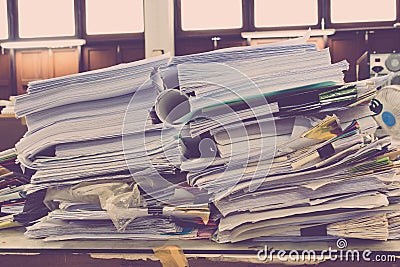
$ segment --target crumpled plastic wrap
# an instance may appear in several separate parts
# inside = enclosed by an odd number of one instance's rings
[[[61,202],[81,203],[98,205],[100,207],[104,210],[106,210],[118,231],[123,231],[130,222],[134,220],[136,216],[127,212],[131,208],[146,207],[146,202],[141,196],[137,184],[130,184],[123,182],[106,182],[104,183],[84,182],[79,184],[68,187],[60,188],[48,188],[43,202],[49,209],[53,210],[58,208]]]

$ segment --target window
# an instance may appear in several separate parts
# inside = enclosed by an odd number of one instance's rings
[[[86,12],[86,32],[88,35],[109,34],[134,33],[139,33],[144,31],[143,1],[144,0],[115,0],[111,1],[107,0],[86,0],[86,4],[85,8]]]
[[[279,27],[302,26],[310,26],[318,24],[318,0],[281,0],[277,1],[273,0],[254,0],[254,19],[255,27],[259,28],[268,27]]]
[[[396,20],[396,0],[350,0],[352,1],[344,0],[331,0],[330,10],[331,18],[331,23],[343,23],[366,22],[392,21]]]
[[[181,27],[183,31],[207,30],[220,29],[237,29],[242,28],[243,24],[242,13],[242,1],[240,0],[181,0]]]
[[[0,28],[0,40],[9,38],[8,37],[8,29],[7,10],[7,0],[0,0],[0,25],[2,25]]]
[[[18,15],[19,37],[22,38],[48,37],[75,36],[74,2],[74,0],[34,0],[36,1],[28,0],[18,0]]]

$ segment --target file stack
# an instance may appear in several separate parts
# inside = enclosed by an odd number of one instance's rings
[[[220,242],[233,242],[265,236],[263,240],[287,240],[291,241],[318,240],[322,237],[337,236],[355,238],[386,240],[394,236],[389,234],[389,228],[397,228],[389,225],[387,215],[399,210],[397,194],[399,187],[397,172],[399,167],[397,160],[399,153],[398,148],[391,146],[391,137],[375,132],[377,125],[366,105],[353,105],[353,103],[362,103],[358,97],[349,102],[336,102],[337,107],[335,111],[313,111],[300,115],[294,115],[292,133],[286,141],[276,140],[276,153],[272,155],[272,160],[256,161],[241,161],[242,165],[237,168],[229,162],[214,161],[216,165],[199,171],[189,171],[188,178],[190,183],[216,194],[214,203],[222,215],[216,240]],[[340,90],[354,86],[361,93],[363,85],[371,83],[370,90],[374,91],[378,84],[373,81],[368,81],[346,86]],[[229,190],[223,189],[228,180],[236,178],[235,183]],[[242,138],[244,146],[248,137],[251,141],[251,134]],[[267,145],[273,147],[275,140],[271,139]],[[279,117],[273,117],[278,120],[277,129],[285,129],[279,125]],[[340,110],[340,105],[350,108]],[[229,144],[234,150],[234,140]],[[241,149],[241,154],[247,150]]]
[[[4,106],[5,107],[1,109],[1,114],[8,115],[15,115],[15,110],[14,112],[15,104],[15,96],[11,96],[10,95],[9,100],[0,100],[0,106]]]
[[[400,150],[391,144],[391,137],[379,129],[369,105],[379,88],[389,81],[386,76],[347,84],[343,82],[343,72],[349,68],[345,61],[332,64],[328,49],[318,50],[314,44],[307,44],[302,40],[291,40],[273,45],[233,48],[173,58],[163,56],[91,72],[31,83],[27,95],[17,98],[15,110],[18,116],[26,116],[29,131],[16,146],[19,161],[25,166],[36,170],[27,189],[30,194],[46,189],[45,204],[52,210],[48,216],[29,228],[26,235],[32,238],[45,238],[49,240],[84,239],[147,239],[210,238],[214,230],[213,239],[222,243],[252,239],[298,241],[332,239],[338,236],[382,240],[398,237],[398,218],[400,187],[398,172]]]
[[[347,103],[357,98],[357,90],[354,85],[343,85],[343,71],[348,68],[347,62],[331,63],[328,49],[318,51],[314,44],[289,44],[281,43],[281,45],[231,49],[175,58],[171,61],[170,68],[176,67],[181,91],[190,95],[189,100],[191,112],[175,121],[174,123],[186,122],[189,126],[189,137],[194,138],[210,137],[216,147],[207,149],[219,152],[210,168],[202,168],[210,158],[203,158],[184,161],[181,166],[181,170],[188,171],[188,183],[209,191],[214,194],[231,187],[230,182],[225,186],[226,182],[242,176],[243,163],[254,163],[263,162],[267,169],[263,172],[286,172],[290,166],[283,159],[276,163],[279,168],[268,170],[274,158],[277,144],[286,142],[290,139],[296,117],[308,113],[317,115],[334,109],[343,111],[348,108],[341,103]],[[217,175],[221,172],[226,172],[225,167],[229,163],[229,175],[214,180],[209,176],[202,180],[202,172]]]
[[[249,239],[303,241],[342,237],[386,240],[394,236],[388,229],[395,229],[393,214],[399,209],[398,198],[399,186],[398,165],[399,149],[391,144],[391,137],[379,129],[369,105],[379,88],[388,82],[389,76],[344,84],[342,72],[348,67],[345,62],[331,64],[328,50],[317,51],[312,45],[283,45],[267,47],[261,50],[249,48],[246,52],[231,49],[173,59],[172,68],[176,66],[181,92],[187,93],[192,112],[173,121],[174,124],[188,123],[188,138],[198,139],[200,154],[199,158],[189,158],[182,162],[181,169],[188,172],[187,181],[190,185],[207,191],[221,215],[215,240],[219,242],[236,242]]]
[[[100,183],[83,183],[61,189],[49,188],[44,201],[52,210],[47,217],[42,218],[39,222],[32,226],[27,227],[26,236],[30,238],[43,238],[47,241],[78,239],[102,239],[106,240],[115,239],[140,239],[153,240],[210,238],[217,226],[210,224],[206,225],[209,219],[210,213],[207,205],[187,208],[152,206],[146,207],[146,200],[141,196],[137,185],[132,188],[125,183],[112,181]]]
[[[17,220],[17,215],[23,213],[25,202],[25,196],[24,187],[29,181],[29,177],[23,175],[21,170],[15,162],[16,158],[16,154],[15,149],[10,149],[0,152],[0,215],[0,229],[13,227],[22,225]]]
[[[28,132],[15,146],[18,152],[18,159],[22,165],[36,170],[28,187],[28,193],[33,192],[53,186],[70,185],[85,181],[117,179],[118,180],[131,179],[125,158],[129,159],[134,172],[146,172],[147,166],[146,146],[151,148],[157,161],[159,171],[163,173],[174,173],[175,167],[158,153],[164,144],[160,143],[160,126],[151,124],[149,113],[154,103],[158,90],[151,78],[151,73],[160,66],[167,63],[169,57],[164,56],[158,58],[120,65],[104,69],[42,81],[29,83],[28,94],[18,97],[16,104],[16,115],[26,117]],[[172,137],[174,133],[167,134],[167,129],[164,136],[170,147],[174,148]],[[135,99],[135,105],[129,105],[132,99]]]
[[[158,124],[152,110],[158,94],[163,88],[159,85],[157,75],[159,67],[166,66],[169,56],[161,56],[156,58],[120,65],[104,69],[29,83],[28,94],[17,97],[15,109],[17,115],[26,117],[28,132],[16,145],[19,162],[25,167],[35,170],[30,182],[26,187],[28,197],[40,192],[45,192],[45,199],[50,197],[52,190],[57,190],[70,197],[55,195],[56,205],[46,205],[52,212],[36,224],[28,229],[27,236],[34,238],[62,239],[85,238],[138,238],[165,239],[168,235],[185,238],[210,237],[209,229],[215,229],[215,224],[208,223],[209,213],[208,205],[180,206],[182,197],[173,188],[169,192],[161,181],[157,185],[160,189],[156,199],[144,190],[139,191],[134,189],[149,182],[150,177],[155,176],[154,181],[165,175],[174,178],[178,184],[182,179],[176,175],[181,159],[177,129]],[[175,202],[168,206],[162,202],[164,198],[169,198],[176,193]],[[153,229],[142,230],[143,225],[153,226]],[[144,200],[136,202],[138,195]],[[199,231],[202,227],[207,229]]]

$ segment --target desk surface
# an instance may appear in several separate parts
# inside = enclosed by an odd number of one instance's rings
[[[42,267],[46,266],[59,267],[70,267],[74,266],[85,267],[101,266],[105,267],[126,266],[157,267],[178,265],[162,265],[159,256],[154,253],[153,249],[168,246],[177,246],[181,248],[191,267],[238,267],[263,266],[286,267],[294,263],[300,267],[312,266],[331,267],[335,266],[364,267],[378,266],[383,267],[400,267],[398,263],[400,252],[400,241],[377,242],[353,240],[348,240],[348,246],[345,250],[357,250],[361,252],[369,249],[372,253],[370,257],[382,256],[391,257],[392,261],[380,262],[375,266],[373,261],[341,261],[325,259],[320,259],[308,261],[282,261],[276,258],[261,260],[257,256],[259,251],[267,245],[269,251],[273,250],[298,251],[313,250],[317,252],[331,248],[336,249],[336,242],[305,242],[301,243],[271,242],[266,243],[244,242],[233,244],[220,244],[207,240],[142,241],[136,240],[101,241],[78,241],[46,242],[42,240],[26,239],[23,234],[24,229],[20,228],[12,230],[0,230],[0,266],[13,266],[24,267],[28,261],[30,267]]]
[[[27,128],[26,124],[23,119],[16,119],[14,115],[10,114],[0,114],[0,151],[1,151],[14,147],[14,146],[26,132]]]
[[[15,114],[0,114],[0,119],[5,118],[10,118],[17,119]]]
[[[141,253],[152,252],[153,248],[165,246],[178,246],[182,248],[185,253],[198,253],[253,254],[267,245],[269,249],[282,250],[310,250],[321,251],[330,247],[336,249],[336,242],[294,242],[290,243],[286,242],[241,242],[234,244],[220,244],[207,240],[179,240],[159,241],[137,240],[120,240],[98,241],[59,241],[45,242],[39,239],[28,239],[23,236],[24,228],[16,228],[18,229],[0,230],[0,251],[15,252],[32,252],[53,251],[96,252]],[[400,240],[383,242],[359,240],[347,240],[348,242],[346,249],[369,250],[373,252],[389,252],[392,254],[400,255]]]

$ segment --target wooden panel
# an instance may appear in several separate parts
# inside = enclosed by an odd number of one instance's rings
[[[375,51],[379,53],[380,52],[391,52],[395,51],[400,52],[400,29],[392,29],[390,30],[373,31],[369,33],[368,44],[368,49],[370,52]]]
[[[177,56],[203,52],[209,51],[213,50],[213,43],[210,37],[198,38],[200,37],[192,37],[194,38],[176,39],[175,42],[175,53]]]
[[[252,39],[250,45],[254,45],[269,44],[284,41],[289,39],[287,38],[272,38],[268,39]],[[320,50],[324,49],[325,48],[325,44],[323,38],[321,37],[312,37],[306,42],[308,43],[312,43],[316,44],[317,48]]]
[[[3,131],[0,131],[0,151],[14,147],[14,146],[25,133],[27,129],[26,125],[22,124],[22,123],[21,119],[10,118],[6,118],[3,114],[1,118],[0,116],[0,129],[3,129]]]
[[[126,63],[135,61],[140,60],[145,58],[145,51],[144,44],[145,43],[142,42],[135,44],[124,44],[120,45],[120,51],[119,55],[120,57],[119,62],[122,63]]]
[[[243,39],[239,37],[238,38],[234,38],[222,37],[217,43],[217,48],[219,49],[223,48],[236,47],[244,46],[246,45],[246,41]]]
[[[214,41],[213,41],[211,36],[206,36],[202,37],[195,37],[175,38],[175,55],[184,55],[197,53],[211,51],[215,49],[214,45]],[[246,45],[246,41],[239,36],[223,36],[217,43],[217,49],[242,46]]]
[[[364,44],[364,35],[357,32],[349,32],[351,33],[336,34],[328,39],[328,44],[331,53],[332,63],[338,62],[342,60],[347,60],[350,65],[349,71],[345,71],[345,82],[351,82],[356,80],[356,62],[359,57],[363,54],[366,48]]]
[[[8,100],[10,96],[11,94],[12,96],[11,90],[11,86],[10,84],[4,85],[5,84],[0,84],[0,99],[3,99]]]
[[[79,71],[79,53],[77,48],[67,48],[65,49],[55,49],[51,50],[50,57],[49,56],[50,68],[49,72],[52,77],[58,77],[76,73],[80,72]]]
[[[10,67],[10,56],[7,52],[7,54],[0,54],[0,82],[3,86],[5,82],[8,84],[10,80],[10,72],[11,74]]]
[[[100,46],[95,46],[85,47],[83,50],[83,60],[84,70],[88,71],[89,70],[93,70],[107,67],[115,65],[118,63],[117,50],[116,45],[109,45],[107,46],[104,45]]]
[[[16,51],[16,68],[17,90],[18,94],[22,94],[26,92],[28,82],[38,80],[45,79],[49,78],[48,68],[48,50],[24,50],[22,51]]]
[[[11,94],[11,70],[10,65],[11,67],[10,60],[10,56],[7,52],[6,54],[0,54],[0,99],[8,99]]]

